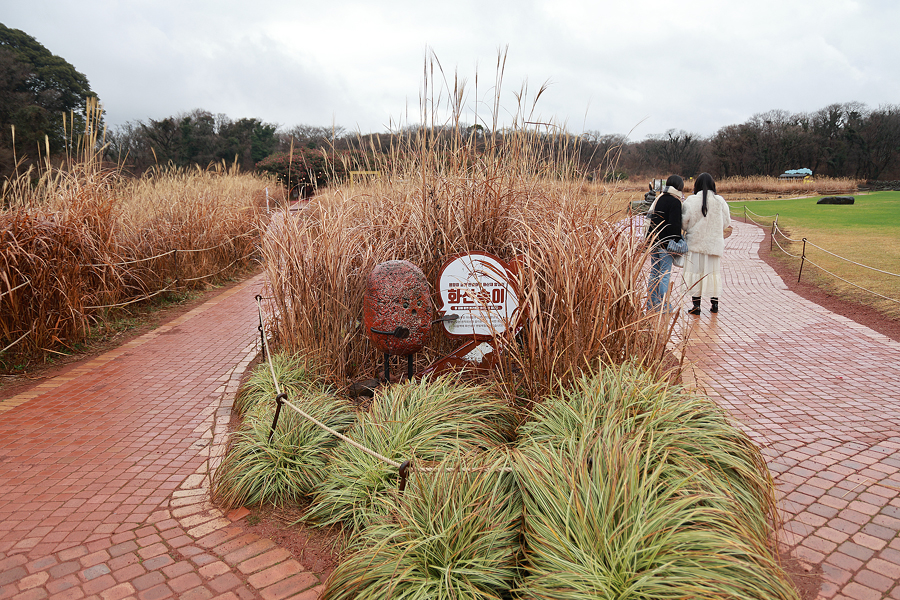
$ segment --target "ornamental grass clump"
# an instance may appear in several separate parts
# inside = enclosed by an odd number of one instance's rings
[[[505,598],[519,576],[521,500],[511,467],[512,462],[507,451],[490,451],[472,456],[451,455],[428,472],[412,471],[405,493],[391,495],[387,518],[376,522],[363,533],[359,550],[345,559],[326,581],[322,599],[332,600],[369,599],[413,600],[490,599]]]
[[[729,421],[726,413],[711,401],[659,380],[650,373],[633,364],[602,368],[598,373],[582,375],[573,385],[535,408],[532,417],[520,429],[519,447],[542,446],[572,452],[595,440],[640,439],[647,459],[653,468],[661,466],[670,471],[700,468],[705,472],[704,481],[712,492],[724,494],[732,498],[748,530],[759,543],[768,543],[776,515],[774,486],[761,452],[745,433]]]
[[[456,383],[449,376],[394,385],[378,391],[368,412],[359,412],[354,426],[348,431],[347,436],[359,444],[397,463],[409,460],[415,465],[441,460],[449,454],[463,453],[497,447],[508,442],[513,435],[514,415],[509,405],[484,387]],[[398,487],[398,468],[383,461],[345,442],[336,447],[325,480],[319,487],[307,515],[308,519],[324,525],[343,523],[356,532],[364,531],[370,524],[389,513],[390,504],[382,500]]]
[[[268,403],[273,404],[279,390],[287,395],[292,402],[319,384],[322,378],[318,371],[316,362],[306,355],[278,352],[271,355],[268,360],[255,366],[235,399],[234,408],[236,415],[242,416],[256,407]],[[273,371],[278,382],[278,388],[272,375]]]
[[[711,598],[798,599],[797,592],[779,566],[770,546],[748,527],[739,503],[709,480],[710,472],[700,461],[673,469],[666,459],[667,449],[659,446],[648,430],[638,430],[595,439],[571,449],[533,444],[526,448],[517,462],[524,507],[525,576],[516,592],[518,598],[571,600],[592,598],[641,599]]]
[[[244,505],[269,504],[280,506],[295,504],[309,497],[315,488],[320,485],[328,468],[330,453],[340,440],[286,405],[282,407],[274,434],[271,429],[276,408],[274,388],[267,364],[257,366],[245,392],[241,395],[244,418],[241,428],[232,434],[226,453],[213,478],[211,495],[215,502],[226,509]],[[347,403],[313,380],[301,357],[274,355],[272,359],[283,391],[288,394],[288,401],[339,433],[346,431],[354,421],[354,413]]]

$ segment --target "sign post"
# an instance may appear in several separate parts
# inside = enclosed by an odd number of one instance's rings
[[[450,355],[437,361],[424,370],[422,374],[438,372],[457,366],[486,368],[493,364],[495,357],[494,341],[509,332],[518,330],[521,314],[516,283],[518,264],[505,262],[495,256],[480,251],[451,257],[441,270],[438,279],[438,288],[441,303],[439,319],[449,337],[469,340]]]

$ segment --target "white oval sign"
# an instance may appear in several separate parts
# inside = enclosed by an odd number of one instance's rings
[[[514,326],[518,316],[519,303],[514,282],[514,276],[501,260],[489,254],[476,252],[452,258],[441,270],[438,284],[442,306],[441,311],[444,316],[457,316],[457,320],[444,320],[443,325],[448,335],[462,337],[472,337],[488,339],[501,334]]]

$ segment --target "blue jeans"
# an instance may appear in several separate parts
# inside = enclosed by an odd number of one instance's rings
[[[667,302],[663,305],[669,286],[672,267],[673,263],[671,254],[662,246],[658,246],[651,252],[651,264],[648,283],[648,298],[646,308],[647,312],[671,312],[671,305]]]

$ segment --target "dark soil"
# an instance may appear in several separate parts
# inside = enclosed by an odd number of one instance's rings
[[[822,581],[822,570],[820,565],[812,565],[796,558],[790,556],[788,552],[780,554],[780,562],[782,567],[798,591],[801,600],[815,600],[818,596]]]
[[[340,530],[309,527],[299,523],[303,513],[302,509],[288,508],[276,509],[268,507],[257,507],[246,517],[236,522],[247,532],[253,533],[262,538],[271,540],[291,552],[292,556],[307,570],[317,575],[323,583],[342,559],[339,552],[342,541]]]

